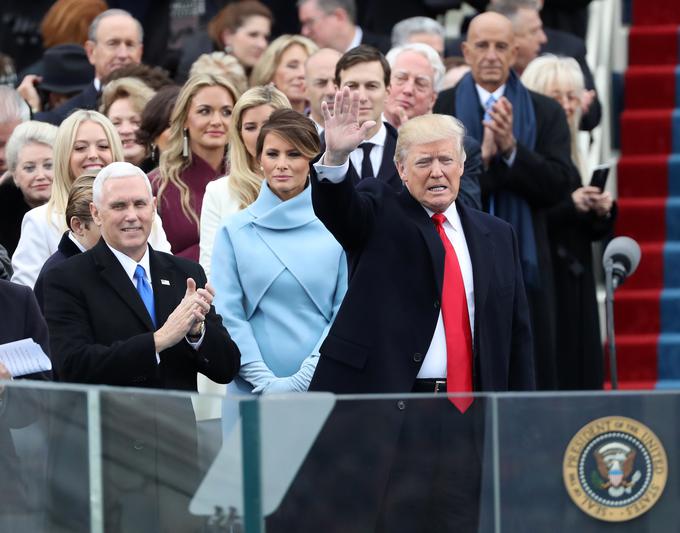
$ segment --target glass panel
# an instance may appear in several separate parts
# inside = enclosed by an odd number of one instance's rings
[[[498,409],[500,510],[503,533],[534,531],[577,532],[581,533],[600,532],[614,527],[617,532],[669,531],[678,525],[678,475],[674,471],[679,459],[680,444],[677,421],[680,414],[680,395],[665,393],[632,394],[607,392],[594,394],[511,396],[498,398]]]
[[[90,531],[90,498],[88,458],[87,395],[81,391],[66,390],[26,381],[6,384],[0,396],[0,531],[15,532],[31,531],[76,532]]]

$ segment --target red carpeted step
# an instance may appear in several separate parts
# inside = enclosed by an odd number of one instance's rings
[[[675,107],[676,99],[676,83],[675,79],[676,65],[655,65],[653,66],[630,66],[625,73],[625,85],[624,104],[626,110],[641,109],[670,109]]]
[[[617,168],[618,198],[665,197],[668,193],[668,155],[658,155],[643,155],[633,156],[623,155],[618,162]]]
[[[623,198],[619,200],[619,210],[615,231],[615,235],[626,235],[640,242],[663,242],[666,238],[666,199],[661,197],[654,198]]]
[[[652,1],[648,0],[633,0],[633,25],[638,26],[680,24],[680,9],[678,5],[678,0],[656,0]]]
[[[652,289],[631,290],[623,288],[616,292],[614,301],[615,325],[618,340],[618,334],[635,334],[654,335],[660,332],[660,307],[659,300],[661,291]]]
[[[664,25],[662,26],[646,26],[638,27],[634,26],[630,28],[629,37],[629,65],[675,65],[678,61],[678,25]]]
[[[653,388],[658,378],[657,363],[657,347],[658,339],[657,335],[633,335],[621,334],[617,332],[616,337],[617,366],[619,383],[622,388],[634,388],[638,385],[642,388]],[[609,375],[609,361],[607,355],[605,362],[606,374]],[[628,382],[628,386],[623,386],[624,382]]]
[[[667,155],[672,153],[671,122],[672,109],[666,110],[624,110],[621,115],[621,152],[626,155],[641,155],[662,154]]]
[[[659,291],[664,287],[664,243],[640,243],[642,255],[641,260],[637,269],[634,274],[627,279],[620,290],[653,289]]]

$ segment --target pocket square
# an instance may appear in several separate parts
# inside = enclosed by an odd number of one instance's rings
[[[162,279],[160,280],[162,285],[165,285],[170,286],[170,281],[168,280]]]

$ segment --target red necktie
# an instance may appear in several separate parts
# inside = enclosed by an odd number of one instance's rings
[[[472,342],[465,288],[457,256],[454,249],[445,232],[443,225],[447,218],[442,214],[438,213],[431,216],[445,249],[445,265],[441,307],[446,339],[447,363],[447,393],[472,393]],[[466,411],[473,402],[472,396],[465,397],[450,397],[451,402],[462,412]]]

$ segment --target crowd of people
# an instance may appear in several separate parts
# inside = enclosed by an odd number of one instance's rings
[[[494,0],[482,3],[460,39],[445,39],[445,30],[433,17],[408,17],[381,34],[361,29],[354,0],[297,0],[300,33],[272,37],[273,11],[258,0],[232,1],[218,11],[205,27],[186,38],[174,65],[141,63],[153,24],[97,0],[57,0],[42,20],[44,55],[0,88],[0,278],[0,302],[12,293],[28,307],[35,325],[17,328],[15,339],[33,335],[53,360],[52,378],[58,381],[224,393],[236,395],[293,392],[375,393],[601,389],[605,379],[591,244],[612,234],[617,207],[610,193],[588,184],[588,167],[577,136],[598,126],[601,110],[580,36],[541,25],[542,0]],[[345,520],[329,516],[307,491],[291,492],[272,530],[307,531],[286,521],[302,505],[311,531],[365,531],[365,523],[377,524],[376,531],[411,531],[428,507],[423,498],[395,487],[440,465],[421,463],[418,474],[375,460],[373,493],[362,494],[363,508],[346,501]],[[452,510],[431,519],[432,528],[455,521],[460,531],[475,531],[479,491],[478,460],[444,463],[444,480],[465,474],[470,483]],[[480,409],[472,399],[455,402],[445,421],[471,435]],[[419,443],[403,442],[392,412],[374,420],[398,444],[397,458]],[[412,413],[404,425],[435,440]],[[311,456],[302,480],[320,468]],[[12,57],[3,57],[3,69],[12,73]],[[351,478],[352,469],[340,472],[334,481]],[[405,498],[414,512],[406,519],[403,512]],[[189,474],[184,495],[196,489]],[[458,435],[461,448],[478,451]],[[0,378],[12,378],[0,362]]]

